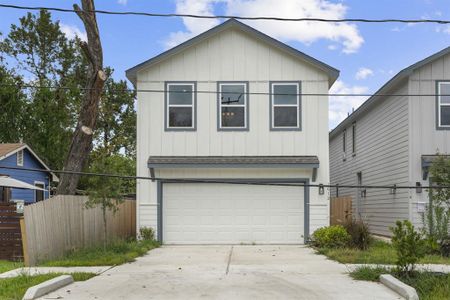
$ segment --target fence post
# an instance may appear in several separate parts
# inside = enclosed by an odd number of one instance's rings
[[[20,220],[20,224],[22,244],[23,254],[24,264],[27,268],[28,267],[30,266],[28,248],[27,235],[26,230],[25,221],[24,217],[21,217]]]

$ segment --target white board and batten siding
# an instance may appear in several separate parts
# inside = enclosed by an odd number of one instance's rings
[[[217,130],[217,95],[213,93],[197,93],[197,131],[174,132],[164,130],[164,93],[138,92],[137,143],[137,176],[149,176],[147,161],[150,156],[236,156],[313,155],[318,156],[320,163],[316,182],[329,183],[328,148],[328,96],[303,96],[301,100],[302,104],[301,117],[302,131],[270,131],[269,106],[269,95],[249,95],[249,131],[227,132]],[[327,93],[329,86],[328,74],[314,66],[237,29],[233,28],[218,33],[146,69],[139,71],[137,77],[137,88],[141,90],[164,90],[166,81],[196,81],[198,91],[216,91],[218,81],[245,81],[249,83],[249,92],[269,93],[269,81],[300,81],[302,93]],[[233,178],[273,178],[291,176],[295,178],[311,178],[312,170],[248,169],[237,169],[217,170],[207,169],[195,170],[191,169],[178,172],[189,172],[186,177]],[[146,226],[157,227],[157,210],[156,183],[144,180],[138,180],[137,192],[138,204],[138,226]],[[311,188],[310,195],[311,215],[310,231],[328,224],[328,195],[318,195],[317,189]],[[157,171],[156,176],[176,176],[168,170]]]
[[[432,96],[422,96],[420,97],[410,97],[409,114],[410,114],[409,125],[410,147],[410,182],[413,187],[416,182],[420,182],[424,185],[429,185],[428,179],[422,181],[421,155],[432,155],[437,153],[450,155],[450,130],[436,130],[436,97]],[[409,79],[409,94],[433,95],[437,93],[436,86],[436,81],[450,80],[450,53],[416,70],[412,73]],[[422,193],[411,192],[411,219],[417,227],[422,225],[422,217],[417,213],[420,203],[428,203],[428,194],[424,188]]]

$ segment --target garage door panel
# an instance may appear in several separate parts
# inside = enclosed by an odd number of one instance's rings
[[[256,185],[235,185],[231,184],[199,183],[179,184],[164,184],[163,197],[163,242],[171,244],[197,244],[277,243],[286,243],[297,244],[303,242],[304,216],[303,218],[304,192],[303,187],[280,187]]]

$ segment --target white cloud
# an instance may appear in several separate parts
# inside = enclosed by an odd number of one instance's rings
[[[360,67],[362,68],[359,68],[355,75],[355,77],[357,80],[361,80],[365,79],[370,76],[373,76],[374,73],[373,70],[370,69],[365,67]]]
[[[127,5],[128,1],[129,0],[117,0],[117,3],[121,5],[125,5],[123,6]]]
[[[300,17],[308,17],[338,19],[345,17],[348,7],[341,3],[334,3],[328,0],[284,0],[281,5],[279,0],[177,0],[176,11],[179,13],[210,14],[214,14],[214,4],[220,3],[224,5],[226,15],[257,16]],[[325,39],[343,45],[343,53],[356,53],[365,41],[354,24],[340,23],[298,22],[270,21],[245,21],[251,26],[256,28],[273,37],[286,41],[298,41],[306,44],[310,44],[321,39]],[[200,20],[185,18],[182,20],[187,30],[179,32],[172,33],[166,42],[166,46],[172,46],[177,44],[218,24],[218,20]]]
[[[448,25],[443,25],[437,26],[435,30],[437,33],[441,33],[448,34],[450,35],[450,24],[446,24]]]
[[[329,115],[329,128],[332,129],[348,116],[348,113],[351,113],[353,109],[357,109],[368,97],[360,96],[330,96]],[[330,94],[364,94],[368,92],[368,87],[364,86],[350,86],[344,83],[343,81],[337,80],[331,88],[330,90]]]
[[[332,51],[337,50],[338,46],[337,48],[337,45],[332,44],[327,47],[327,48]]]
[[[87,35],[84,31],[80,30],[77,26],[73,25],[63,24],[65,23],[59,23],[61,31],[65,34],[68,39],[74,39],[76,35],[77,36],[82,40],[85,41],[87,41]]]

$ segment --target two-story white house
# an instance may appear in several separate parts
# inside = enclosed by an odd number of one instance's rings
[[[137,180],[137,227],[154,227],[159,241],[169,244],[205,244],[270,243],[302,244],[316,228],[329,224],[329,197],[327,189],[307,185],[329,182],[328,117],[328,90],[340,74],[337,70],[238,21],[232,19],[192,39],[128,70],[127,76],[137,89],[137,176],[151,177],[155,180]]]

